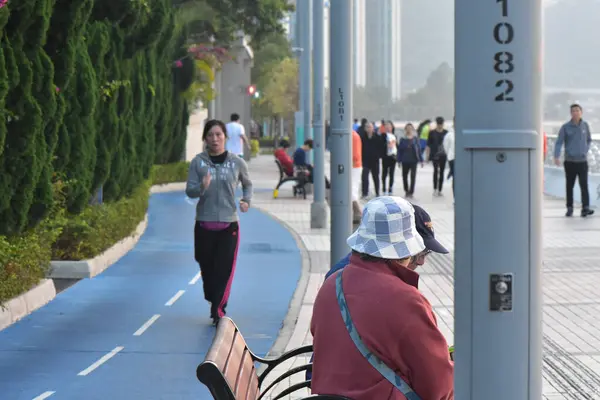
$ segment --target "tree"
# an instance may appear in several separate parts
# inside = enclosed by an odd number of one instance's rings
[[[292,56],[289,42],[286,36],[280,33],[272,33],[262,42],[255,43],[258,47],[254,54],[254,65],[251,72],[251,77],[252,83],[256,85],[257,89],[260,93],[261,101],[254,101],[252,110],[253,118],[257,120],[268,119],[272,118],[275,114],[269,106],[273,103],[264,97],[268,95],[264,90],[272,80],[272,71],[284,60]]]
[[[196,14],[201,17],[190,21],[190,40],[197,42],[207,42],[211,39],[220,44],[230,44],[238,32],[242,31],[255,42],[261,42],[272,33],[283,33],[284,29],[281,23],[287,13],[293,11],[294,7],[286,0],[173,0],[173,5],[177,8],[193,7],[197,10]]]
[[[298,64],[296,60],[292,58],[286,58],[272,69],[270,75],[270,80],[264,88],[263,94],[259,100],[259,104],[267,107],[272,113],[272,117],[282,117],[285,119],[293,119],[294,112],[298,109]]]

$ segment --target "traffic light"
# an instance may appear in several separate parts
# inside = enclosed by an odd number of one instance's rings
[[[256,85],[249,85],[247,88],[247,94],[250,96],[254,96],[256,92]]]

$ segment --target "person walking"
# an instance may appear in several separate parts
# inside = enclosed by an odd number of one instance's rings
[[[229,153],[233,153],[243,159],[244,157],[244,146],[250,146],[248,139],[245,133],[245,128],[240,122],[240,117],[238,113],[233,113],[230,117],[231,122],[227,123],[226,127],[228,138],[226,145],[226,149]]]
[[[587,157],[592,141],[590,128],[587,122],[582,119],[583,112],[582,107],[578,104],[573,104],[570,106],[571,120],[563,125],[560,129],[554,150],[554,157],[556,165],[560,167],[560,156],[563,144],[565,148],[564,164],[563,162],[566,180],[566,205],[567,209],[566,216],[570,218],[573,214],[573,193],[575,182],[578,179],[581,192],[581,200],[582,206],[581,217],[586,217],[594,214],[594,210],[589,208],[588,169]]]
[[[353,223],[359,223],[362,213],[362,211],[359,202],[359,196],[361,183],[362,161],[362,142],[359,134],[355,130],[352,133],[352,177],[351,175],[352,182],[352,197],[353,219]]]
[[[444,117],[436,117],[436,128],[432,131],[429,132],[429,136],[427,142],[427,150],[426,148],[427,159],[433,163],[434,171],[433,178],[434,196],[442,196],[442,192],[444,180],[444,173],[447,160],[447,156],[443,144],[443,140],[448,131],[444,127]]]
[[[453,198],[455,194],[454,176],[455,144],[455,127],[453,130],[449,130],[445,136],[443,140],[443,146],[445,150],[449,166],[449,170],[448,179],[452,179],[452,184]],[[455,123],[452,125],[455,126]]]
[[[393,189],[397,155],[397,139],[395,133],[395,127],[391,121],[387,121],[384,126],[384,133],[381,134],[385,136],[386,145],[386,149],[382,159],[382,189],[383,195],[392,195]],[[386,183],[388,183],[387,188],[386,192]],[[389,176],[389,182],[386,181]]]
[[[414,194],[416,180],[417,166],[419,163],[423,164],[422,152],[420,146],[420,142],[414,127],[410,122],[404,127],[405,135],[399,141],[397,159],[402,168],[402,172],[403,186],[406,198],[412,198]]]
[[[225,124],[218,120],[210,120],[205,124],[202,137],[205,144],[205,151],[197,155],[191,162],[186,187],[187,197],[199,199],[196,208],[196,221],[194,231],[195,258],[200,267],[205,298],[210,304],[210,315],[215,326],[225,314],[235,270],[240,236],[235,193],[238,183],[242,184],[242,197],[239,203],[240,212],[246,213],[249,209],[253,192],[246,162],[240,157],[224,149],[227,138],[227,130]]]
[[[373,123],[366,122],[364,130],[364,134],[361,135],[362,147],[362,194],[363,198],[368,197],[369,191],[369,175],[371,175],[373,180],[376,196],[380,196],[380,180],[379,175],[380,165],[380,161],[386,149],[385,137],[375,133]]]

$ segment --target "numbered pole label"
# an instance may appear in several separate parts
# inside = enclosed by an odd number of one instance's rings
[[[508,48],[515,38],[515,31],[513,25],[507,21],[509,18],[509,0],[495,0],[501,7],[501,16],[502,20],[495,25],[493,29],[493,37],[499,51],[496,52],[493,57],[494,62],[493,67],[496,74],[500,75],[496,81],[495,86],[497,90],[494,100],[497,102],[514,102],[513,92],[515,88],[514,84],[511,78],[511,74],[515,71],[515,59],[514,55]]]

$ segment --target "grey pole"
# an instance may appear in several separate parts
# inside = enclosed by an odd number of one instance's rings
[[[300,32],[300,37],[302,52],[300,58],[300,84],[301,102],[300,106],[303,118],[303,132],[304,140],[311,138],[311,118],[312,98],[311,94],[312,88],[311,78],[312,62],[312,8],[312,0],[302,0],[297,2]],[[309,153],[308,159],[311,160],[312,154]],[[297,144],[302,146],[302,143]]]
[[[330,106],[331,182],[331,266],[348,254],[349,249],[346,243],[346,239],[352,232],[351,182],[352,154],[352,109],[353,93],[352,80],[353,12],[354,2],[346,0],[330,0]]]
[[[495,1],[455,0],[456,154],[455,279],[455,398],[463,400],[538,400],[542,398],[541,260],[542,218],[542,47],[542,1],[499,0]]]
[[[293,52],[297,55],[299,67],[298,80],[298,92],[299,96],[298,103],[298,111],[295,115],[295,138],[296,146],[301,146],[305,139],[304,114],[304,108],[307,95],[305,82],[307,81],[307,77],[305,76],[304,59],[304,32],[307,28],[307,21],[308,17],[306,11],[305,3],[301,1],[296,6],[296,34],[295,41],[296,47],[292,48]]]
[[[324,152],[325,150],[323,105],[324,97],[324,42],[325,38],[324,31],[324,0],[314,0],[313,9],[313,44],[314,48],[313,63],[313,69],[314,77],[313,82],[314,94],[313,116],[314,142],[314,175],[313,179],[314,191],[314,199],[311,205],[311,228],[321,229],[327,227],[328,221],[327,205],[325,201],[325,161]]]

